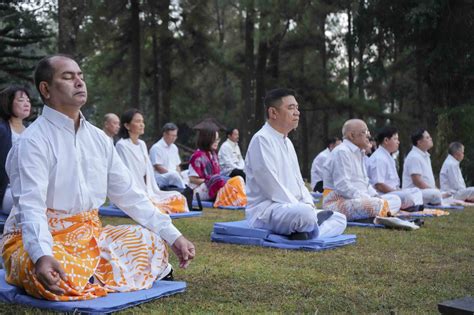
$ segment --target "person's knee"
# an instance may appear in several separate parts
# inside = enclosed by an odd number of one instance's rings
[[[331,222],[331,224],[342,226],[345,228],[347,224],[347,218],[344,214],[335,211],[332,216],[326,221]]]
[[[315,228],[314,227],[317,221],[316,211],[312,207],[308,205],[300,206],[297,210],[292,212],[292,219],[295,224],[295,229],[298,231],[310,231]]]

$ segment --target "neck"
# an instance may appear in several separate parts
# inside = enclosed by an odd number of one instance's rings
[[[139,135],[135,134],[130,134],[130,138],[132,142],[132,143],[137,144],[138,144]]]
[[[21,133],[25,128],[23,125],[23,120],[17,117],[13,117],[13,115],[9,120],[10,125],[13,130],[18,133]]]
[[[72,119],[74,122],[75,130],[77,131],[79,127],[80,121],[80,107],[66,106],[58,106],[50,104],[47,104],[48,106],[65,115]]]
[[[288,135],[288,133],[292,130],[287,130],[278,124],[276,121],[272,120],[268,120],[269,125],[274,129],[279,132],[283,134],[286,138]]]
[[[417,146],[417,148],[423,152],[427,152],[427,150],[421,147]]]
[[[108,136],[112,138],[113,138],[113,134],[109,132],[105,129],[103,129],[104,133]]]

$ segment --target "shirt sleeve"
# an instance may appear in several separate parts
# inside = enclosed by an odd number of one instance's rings
[[[282,185],[278,179],[276,166],[278,162],[274,158],[274,154],[272,153],[271,144],[264,137],[255,137],[247,153],[246,161],[247,167],[251,165],[251,171],[254,181],[263,195],[268,199],[278,203],[287,203],[296,204],[298,201],[293,194]]]
[[[413,157],[411,158],[405,162],[405,166],[407,169],[407,173],[409,176],[414,175],[422,175],[423,173],[423,169],[422,162],[418,159]]]
[[[150,160],[153,166],[155,165],[159,165],[163,166],[164,162],[161,156],[162,154],[162,153],[158,145],[153,145],[150,150],[149,154],[150,158]]]
[[[219,162],[222,169],[223,170],[229,170],[235,168],[233,161],[233,156],[231,147],[229,146],[225,143],[221,147],[218,153]]]
[[[151,203],[145,192],[141,190],[134,184],[130,172],[120,158],[115,148],[112,147],[108,160],[108,195],[111,201],[115,204],[134,220],[155,233],[172,245],[181,234],[177,228],[173,225],[169,215],[164,214]]]
[[[370,182],[371,185],[375,185],[380,183],[384,184],[386,182],[387,176],[387,170],[388,168],[382,160],[382,159],[373,157],[375,158],[369,158],[368,167],[368,174]]]
[[[53,163],[47,156],[47,146],[31,139],[20,139],[18,145],[14,147],[11,151],[7,161],[7,167],[14,196],[14,202],[18,207],[17,221],[21,228],[24,247],[34,264],[41,257],[46,255],[53,256],[52,245],[53,247],[53,238],[49,230],[46,212],[47,208],[46,201],[49,179],[49,170]]]
[[[332,155],[333,163],[333,170],[334,188],[337,193],[347,199],[353,199],[362,197],[362,195],[351,183],[350,177],[351,171],[351,156],[347,153],[341,150],[336,152]]]

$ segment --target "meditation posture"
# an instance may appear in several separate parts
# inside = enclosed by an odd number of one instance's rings
[[[17,142],[20,135],[25,129],[22,121],[29,116],[31,108],[29,93],[25,87],[17,86],[10,86],[0,92],[0,203],[1,209],[4,214],[9,214],[13,205],[13,198],[8,178],[5,167],[7,156],[12,146]]]
[[[243,170],[245,165],[238,143],[239,139],[239,130],[235,128],[231,128],[226,132],[227,140],[223,142],[219,150],[218,155],[221,171],[221,175],[232,177],[237,176],[241,176],[245,181],[245,174]]]
[[[459,200],[470,202],[474,202],[474,187],[466,187],[466,186],[460,167],[460,163],[464,158],[464,146],[459,142],[452,142],[448,148],[448,155],[443,164],[440,173],[440,186],[442,191],[452,194],[453,198]]]
[[[107,136],[114,140],[114,144],[116,141],[116,137],[119,131],[120,127],[120,122],[119,118],[116,114],[112,113],[108,113],[104,115],[104,117],[103,130]]]
[[[311,172],[311,187],[314,192],[323,192],[323,168],[326,161],[330,153],[335,147],[341,143],[341,139],[338,137],[333,137],[328,140],[326,149],[319,153],[315,158],[312,163]]]
[[[197,145],[198,148],[191,157],[189,167],[189,177],[190,185],[194,190],[194,194],[199,193],[201,200],[208,200],[215,201],[213,206],[245,206],[247,203],[247,198],[245,194],[245,184],[242,176],[236,176],[231,178],[221,175],[217,153],[216,152],[219,141],[218,131],[205,129],[201,129],[198,134]]]
[[[401,201],[401,209],[411,211],[419,211],[423,210],[423,200],[421,190],[417,188],[400,189],[400,179],[398,175],[394,159],[391,155],[399,149],[399,143],[398,130],[394,127],[384,127],[377,136],[378,147],[375,152],[371,155],[368,161],[368,174],[370,184],[375,188],[379,195],[388,194],[394,194],[400,197]]]
[[[14,206],[5,226],[2,248],[2,253],[7,282],[24,289],[26,293],[35,297],[58,301],[85,300],[107,295],[111,291],[130,291],[150,288],[155,280],[165,277],[170,271],[166,241],[178,256],[181,267],[186,267],[195,254],[194,246],[174,227],[169,216],[160,212],[136,184],[105,133],[86,121],[80,110],[87,100],[87,91],[82,72],[77,63],[69,57],[61,55],[52,55],[39,61],[34,74],[35,84],[45,104],[42,115],[26,129],[9,154],[6,165],[14,201]],[[106,195],[140,225],[107,226],[102,228],[97,209],[105,202]]]
[[[358,119],[352,119],[345,122],[342,129],[343,138],[343,142],[332,151],[330,157],[324,167],[324,189],[323,208],[326,210],[338,211],[346,215],[348,221],[395,215],[400,210],[401,202],[399,197],[395,195],[386,194],[379,196],[375,190],[369,183],[364,163],[365,149],[370,145],[369,141],[370,133],[365,122]]]
[[[287,235],[292,239],[306,239],[320,237],[333,237],[342,234],[346,227],[346,219],[344,215],[330,211],[317,210],[314,205],[313,200],[302,178],[296,153],[288,134],[298,126],[300,114],[294,91],[286,89],[276,89],[267,93],[264,102],[267,120],[265,124],[251,139],[245,160],[245,169],[247,176],[247,190],[248,204],[246,210],[246,217],[251,227],[268,229],[277,234]]]
[[[129,170],[137,186],[145,192],[155,206],[165,213],[175,213],[188,212],[189,210],[185,196],[176,191],[161,191],[156,182],[153,174],[153,170],[151,162],[149,158],[145,142],[138,138],[144,134],[144,130],[145,126],[143,116],[137,109],[130,109],[121,116],[121,124],[119,132],[119,136],[120,140],[116,143],[116,149],[120,157]]]
[[[403,168],[402,189],[415,188],[419,188],[422,192],[424,205],[428,204],[437,205],[442,203],[442,194],[440,190],[436,188],[435,180],[431,164],[430,154],[427,151],[433,147],[432,138],[426,129],[420,128],[415,131],[411,136],[413,147],[405,159]]]
[[[184,189],[185,185],[180,173],[181,171],[180,167],[181,161],[179,154],[178,147],[174,144],[178,136],[178,127],[173,123],[166,123],[162,129],[162,138],[150,148],[150,159],[154,169],[155,179],[159,187],[163,189],[170,187],[175,187],[180,189]]]

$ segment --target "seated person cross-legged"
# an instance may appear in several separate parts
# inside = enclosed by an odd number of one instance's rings
[[[291,141],[288,137],[288,133],[297,127],[300,114],[294,91],[286,89],[276,89],[267,93],[264,101],[266,112],[267,122],[251,139],[245,160],[245,170],[247,177],[247,190],[248,204],[246,210],[246,219],[251,227],[267,229],[277,234],[288,235],[290,239],[307,239],[319,237],[334,237],[342,234],[346,227],[346,219],[344,215],[336,212],[319,210],[315,208],[311,194],[305,185],[300,171],[296,153]]]
[[[343,142],[332,151],[324,167],[324,181],[325,189],[323,195],[323,209],[340,212],[346,215],[348,221],[381,217],[393,216],[400,210],[401,202],[399,196],[387,194],[379,196],[375,190],[369,183],[364,162],[364,158],[365,154],[364,149],[368,147],[370,134],[364,121],[357,119],[352,119],[345,122],[342,129],[342,133],[344,138]]]
[[[440,173],[440,186],[442,190],[451,194],[454,199],[470,202],[474,202],[474,187],[466,187],[466,186],[460,167],[460,163],[464,158],[464,146],[459,142],[454,142],[449,145],[448,151],[448,155],[443,164]]]
[[[398,130],[394,127],[387,126],[382,129],[377,136],[378,147],[375,152],[371,155],[368,161],[368,174],[371,185],[375,188],[379,195],[388,194],[394,194],[400,197],[401,201],[401,209],[407,211],[423,211],[423,201],[421,189],[416,188],[400,189],[400,181],[392,154],[398,150],[399,144]]]
[[[231,178],[221,175],[218,158],[216,153],[219,140],[218,132],[214,130],[201,129],[198,134],[197,145],[198,148],[191,157],[189,165],[189,177],[190,187],[194,189],[194,194],[199,193],[201,200],[215,201],[214,204],[215,207],[224,206],[240,206],[245,207],[247,203],[247,198],[245,192],[245,182],[241,176],[235,176]]]
[[[444,197],[448,197],[448,194],[443,195],[439,189],[437,189],[431,164],[430,154],[427,151],[433,147],[433,142],[431,137],[427,130],[423,128],[418,128],[411,136],[413,147],[405,159],[403,167],[402,189],[414,188],[418,188],[422,191],[423,201],[425,205],[437,205],[441,204]]]
[[[175,213],[188,212],[189,208],[187,202],[186,197],[176,191],[164,191],[160,190],[155,180],[153,169],[147,150],[145,142],[139,139],[139,136],[143,135],[145,126],[142,113],[135,109],[130,109],[121,115],[121,124],[119,132],[119,136],[120,140],[116,143],[116,149],[120,157],[124,163],[129,169],[134,180],[139,188],[145,192],[155,206],[165,213]]]

